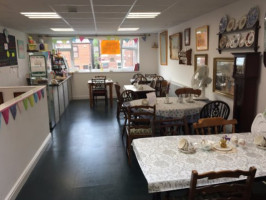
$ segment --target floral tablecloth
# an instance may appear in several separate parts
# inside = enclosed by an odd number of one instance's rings
[[[193,103],[188,103],[185,98],[183,102],[184,103],[179,103],[177,97],[169,97],[169,102],[171,103],[165,103],[165,97],[159,97],[161,98],[157,98],[156,109],[156,116],[164,117],[169,118],[181,118],[185,116],[187,117],[189,123],[191,123],[196,122],[199,117],[199,114],[201,109],[206,103],[207,102],[199,101],[193,101]],[[131,106],[140,105],[142,104],[142,99],[138,100],[129,101]]]
[[[220,141],[221,135],[208,135],[172,136],[148,138],[137,139],[133,140],[132,145],[138,161],[141,168],[148,183],[148,189],[149,193],[160,192],[180,189],[189,188],[190,179],[192,170],[196,170],[200,173],[211,171],[228,170],[232,170],[236,169],[247,170],[252,166],[257,167],[256,177],[266,176],[266,150],[260,149],[253,144],[254,134],[250,133],[243,133],[239,134],[233,134],[238,136],[239,139],[245,139],[246,143],[246,147],[236,147],[231,152],[217,151],[205,151],[199,148],[198,148],[194,154],[185,154],[179,151],[177,147],[178,141],[182,138],[186,138],[190,142],[199,144],[203,138],[216,142]],[[199,182],[199,185],[204,185],[225,182],[235,180],[233,179],[223,179],[208,181],[204,179]],[[232,133],[227,135],[231,137]]]

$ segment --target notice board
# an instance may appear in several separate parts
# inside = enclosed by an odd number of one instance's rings
[[[122,53],[120,51],[120,41],[118,40],[102,40],[101,43],[101,54],[118,54]]]
[[[0,67],[15,65],[17,65],[17,58],[16,43],[15,36],[10,35],[8,36],[9,42],[8,44],[6,41],[6,39],[4,34],[2,33],[0,33]]]

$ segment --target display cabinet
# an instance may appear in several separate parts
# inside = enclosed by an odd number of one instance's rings
[[[68,68],[67,62],[65,58],[66,57],[56,55],[52,55],[52,69],[55,73],[57,75],[62,75],[61,72],[63,70],[67,70]]]
[[[260,53],[233,53],[234,57],[234,69],[233,76],[235,80],[234,99],[233,118],[237,119],[238,123],[236,127],[236,132],[250,132],[252,123],[256,115],[256,108],[258,88],[258,81],[260,65]]]

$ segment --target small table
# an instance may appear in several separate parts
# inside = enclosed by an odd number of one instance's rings
[[[146,93],[152,92],[156,92],[154,91],[156,90],[148,85],[143,84],[139,84],[138,87],[137,87],[133,85],[124,85],[123,89],[126,90],[131,90],[136,93],[138,94],[139,98],[144,98],[146,97]]]
[[[112,93],[113,85],[113,80],[108,80],[107,78],[106,83],[106,84],[109,88],[109,97],[110,105],[112,108],[113,104],[113,91]],[[88,80],[89,93],[90,105],[91,109],[93,107],[93,103],[92,90],[92,80]]]
[[[146,76],[147,82],[148,83],[152,83],[150,82],[154,79],[152,78],[147,78]],[[130,79],[130,83],[132,84],[135,80],[136,79]]]
[[[181,118],[186,117],[188,122],[188,123],[192,123],[197,122],[201,108],[206,104],[206,102],[200,101],[194,101],[191,103],[187,103],[186,99],[182,102],[184,103],[179,103],[177,97],[169,97],[169,103],[165,103],[165,97],[157,97],[156,100],[157,100],[156,107],[156,115],[157,117],[170,118]],[[133,106],[140,105],[142,104],[142,100],[132,100],[134,101],[130,101],[130,105]]]
[[[218,143],[222,135],[206,135],[174,136],[158,137],[135,139],[133,140],[132,144],[137,160],[146,179],[148,184],[148,192],[151,193],[157,194],[161,192],[189,188],[191,174],[192,170],[197,170],[199,174],[210,171],[231,170],[238,169],[243,170],[247,170],[252,166],[257,167],[256,177],[266,177],[266,154],[264,149],[260,149],[253,143],[254,137],[254,133],[243,133],[239,134],[233,133],[240,139],[244,139],[246,142],[246,147],[234,147],[231,152],[219,151],[203,151],[202,149],[198,148],[194,154],[186,154],[179,151],[177,146],[180,139],[185,138],[190,142],[199,144],[202,139],[211,140]],[[234,181],[237,179],[217,179],[210,182],[203,180],[197,184],[201,185],[216,184]],[[232,134],[226,134],[231,138]],[[266,132],[262,134],[266,137]]]

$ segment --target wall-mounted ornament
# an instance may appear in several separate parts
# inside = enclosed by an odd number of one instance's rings
[[[192,49],[187,49],[189,50],[181,50],[178,55],[179,55],[179,64],[192,65],[191,60],[192,53]]]

